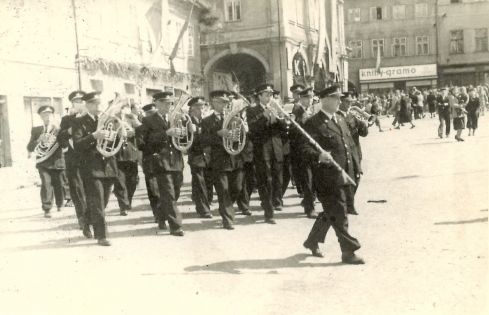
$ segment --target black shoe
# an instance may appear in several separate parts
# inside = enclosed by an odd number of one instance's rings
[[[311,219],[313,219],[317,218],[318,215],[317,214],[314,210],[312,211],[307,213],[307,217]]]
[[[64,207],[74,207],[74,205],[71,199],[68,199],[65,204]]]
[[[59,206],[57,208],[57,212],[61,212],[62,208],[63,207]]]
[[[276,224],[276,221],[272,218],[267,218],[266,220],[265,218],[265,223],[270,224]]]
[[[242,214],[246,216],[250,216],[253,214],[247,209],[245,210],[244,211],[243,209]]]
[[[318,244],[311,246],[306,243],[304,243],[303,246],[308,249],[311,250],[312,256],[322,258],[324,257],[323,253],[320,250]]]
[[[212,214],[211,213],[207,213],[205,214],[201,214],[200,217],[203,218],[209,219],[213,218]]]
[[[227,224],[223,224],[223,228],[229,230],[233,230],[235,229],[233,225],[229,223]]]
[[[165,221],[161,221],[159,222],[158,223],[158,228],[161,230],[166,230],[167,228]]]
[[[347,214],[356,215],[358,215],[358,212],[354,209],[348,209],[347,212]]]
[[[85,225],[85,227],[83,229],[83,234],[86,238],[90,239],[93,238],[93,234],[92,233],[89,225]]]
[[[171,235],[176,236],[184,236],[184,231],[181,229],[176,229],[178,230],[172,231],[170,233]]]
[[[51,218],[52,216],[50,212],[49,211],[45,211],[44,213],[44,217],[47,218]]]
[[[282,211],[282,206],[278,205],[279,206],[274,206],[274,210],[277,211]]]
[[[127,216],[128,214],[126,210],[121,210],[120,213],[121,216]]]
[[[415,127],[415,125],[412,125],[410,129],[416,128]]]
[[[103,238],[102,239],[98,239],[98,242],[97,240],[98,245],[103,246],[111,246],[111,244],[107,239]]]
[[[356,253],[353,252],[344,252],[342,255],[342,262],[346,264],[352,264],[356,265],[361,264],[365,264],[365,261],[360,257],[354,254]]]

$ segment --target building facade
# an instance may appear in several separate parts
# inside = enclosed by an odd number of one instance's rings
[[[0,12],[0,117],[0,166],[7,166],[22,163],[33,164],[26,160],[26,145],[29,139],[31,126],[41,123],[36,113],[39,107],[47,104],[55,106],[58,120],[68,104],[67,95],[78,87],[86,91],[101,90],[107,99],[112,98],[115,92],[132,99],[136,103],[144,104],[150,101],[151,95],[158,91],[175,88],[194,94],[200,94],[202,90],[201,60],[199,42],[201,12],[207,7],[204,1],[196,1],[188,28],[183,37],[174,61],[176,73],[172,75],[170,71],[169,57],[192,6],[192,1],[182,0],[73,0],[41,0],[37,1],[3,0]]]
[[[349,67],[350,87],[361,91],[384,92],[394,89],[406,90],[413,86],[423,88],[427,87],[489,83],[488,68],[488,34],[489,22],[484,18],[484,14],[489,11],[489,0],[381,0],[346,0],[345,5],[345,26],[349,51]]]
[[[489,61],[488,38],[489,21],[486,16],[489,12],[489,1],[483,0],[439,0],[438,16],[439,50],[439,54],[438,58],[440,83],[440,86],[489,84]]]
[[[384,92],[393,89],[407,90],[412,86],[425,87],[437,86],[436,47],[436,28],[432,25],[436,14],[436,0],[398,0],[394,1],[362,0],[346,0],[345,5],[345,16],[346,42],[350,49],[349,60],[349,69],[350,87],[364,92],[369,91]]]
[[[348,73],[344,40],[342,0],[265,0],[261,1],[245,0],[215,0],[212,5],[212,11],[220,20],[213,28],[203,29],[201,36],[201,52],[205,91],[220,88],[230,88],[237,85],[244,94],[250,94],[257,85],[264,82],[271,83],[286,96],[291,85],[297,83],[312,85],[318,89],[336,82],[346,85]]]

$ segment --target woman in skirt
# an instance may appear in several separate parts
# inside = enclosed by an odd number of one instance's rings
[[[465,127],[465,110],[464,106],[465,102],[464,101],[465,97],[459,94],[457,88],[453,88],[449,97],[450,107],[452,110],[453,126],[456,131],[455,139],[458,141],[465,141],[461,137],[462,132]]]
[[[477,97],[474,89],[470,89],[469,94],[469,99],[465,109],[466,109],[467,113],[467,128],[469,131],[468,135],[470,136],[475,134],[475,130],[477,129],[478,125],[478,121],[480,109],[480,102],[479,97]]]
[[[411,98],[407,95],[403,95],[401,99],[400,104],[399,122],[401,126],[405,123],[410,123],[411,125],[411,129],[415,127],[415,126],[412,122],[412,113]]]

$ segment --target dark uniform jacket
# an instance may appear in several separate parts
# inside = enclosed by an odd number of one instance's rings
[[[215,112],[213,114],[203,119],[202,124],[202,141],[205,146],[210,146],[210,157],[211,155],[210,164],[211,168],[215,171],[232,171],[243,167],[243,160],[241,154],[235,155],[231,155],[224,150],[223,142],[223,138],[218,135],[217,131],[222,130],[223,120],[218,118]]]
[[[300,163],[305,162],[300,157],[301,155],[298,149],[300,148],[301,143],[304,139],[302,135],[299,130],[295,127],[291,125],[289,132],[289,136],[291,145],[292,153]],[[294,121],[298,123],[303,129],[304,127],[303,118],[306,114],[306,110],[300,105],[296,104],[292,111]]]
[[[36,165],[37,168],[56,169],[65,169],[65,161],[63,155],[61,146],[59,146],[57,150],[52,154],[50,158]],[[31,129],[31,136],[27,148],[28,152],[33,152],[39,142],[39,138],[45,131],[45,126],[38,126]]]
[[[188,162],[191,167],[200,168],[208,168],[210,165],[210,147],[205,147],[202,138],[203,138],[202,131],[202,126],[203,120],[191,116],[192,123],[196,126],[197,131],[194,133],[194,137],[192,145],[188,151]]]
[[[73,133],[73,128],[76,119],[76,115],[67,115],[62,117],[60,127],[60,131],[58,134],[58,142],[63,149],[66,150],[64,154],[66,163],[66,167],[70,169],[74,167],[79,166],[80,160],[80,156],[74,151],[73,142],[70,143],[70,139],[72,139],[72,135],[68,132],[70,127]]]
[[[250,140],[253,142],[254,154],[255,159],[268,160],[272,160],[274,159],[279,162],[283,162],[284,152],[282,138],[286,125],[285,121],[279,120],[272,124],[269,124],[267,119],[264,114],[264,108],[259,104],[255,106],[247,108],[247,116],[250,133],[249,132]]]
[[[132,137],[128,137],[118,153],[116,154],[116,158],[118,162],[137,162],[138,158],[138,148],[136,144],[136,138],[137,137],[133,136]]]
[[[80,158],[80,168],[83,176],[98,178],[107,178],[116,177],[118,173],[118,170],[115,157],[104,158],[96,149],[97,141],[91,134],[97,130],[97,122],[88,114],[75,119],[73,126],[72,134],[75,152]]]
[[[334,160],[348,173],[351,178],[355,178],[360,169],[360,164],[358,156],[354,152],[355,145],[345,119],[340,115],[336,115],[337,123],[334,123],[322,110],[309,119],[305,124],[305,131],[316,140],[319,145],[326,151],[330,152]],[[321,186],[317,188],[322,188],[338,184],[339,172],[332,166],[318,163],[320,152],[305,139],[301,146],[301,152],[303,156],[313,167],[313,174],[316,179],[315,184]]]
[[[366,137],[368,134],[368,124],[364,121],[357,119],[353,114],[349,113],[345,113],[339,110],[337,114],[338,114],[344,117],[354,142],[355,142],[355,148],[357,152],[354,153],[358,155],[358,159],[361,163],[362,157],[363,159],[362,152],[359,137]],[[362,170],[360,166],[359,172],[362,173]]]
[[[166,132],[170,127],[170,123],[165,120],[158,112],[154,114],[143,118],[142,124],[139,128],[140,133],[139,137],[141,141],[138,144],[138,148],[143,151],[143,160],[146,165],[142,166],[151,174],[172,171],[182,171],[184,167],[183,157],[181,152],[175,148],[172,142],[172,138],[167,135]]]

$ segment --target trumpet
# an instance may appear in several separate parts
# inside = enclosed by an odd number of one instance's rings
[[[98,120],[97,131],[101,130],[106,132],[105,138],[97,140],[96,149],[103,157],[108,158],[113,156],[118,153],[122,146],[127,141],[127,136],[126,123],[116,115],[120,113],[121,108],[124,104],[124,101],[117,96],[107,110],[101,113]]]
[[[176,129],[177,135],[172,138],[172,142],[175,148],[180,151],[185,152],[192,146],[194,138],[194,129],[193,124],[191,118],[187,113],[183,112],[182,108],[192,97],[188,94],[183,92],[170,114],[169,118],[170,124],[170,128]]]
[[[232,104],[229,105],[224,112],[223,129],[229,130],[229,136],[223,138],[223,144],[224,148],[228,154],[233,155],[238,155],[245,148],[246,142],[248,127],[245,121],[241,116],[242,111],[248,106],[248,102],[243,102],[232,109]]]
[[[356,106],[351,106],[349,112],[359,120],[367,122],[369,127],[370,126],[373,125],[376,119],[376,116],[370,114],[364,110]]]
[[[52,127],[41,135],[39,143],[35,146],[34,152],[36,155],[36,164],[44,161],[50,158],[56,151],[59,147],[57,140],[57,136],[59,132],[59,128],[58,128],[53,125],[50,126]]]

